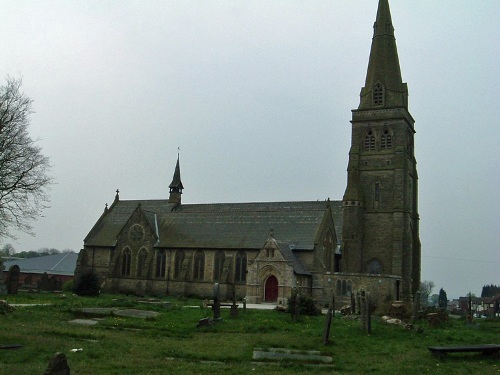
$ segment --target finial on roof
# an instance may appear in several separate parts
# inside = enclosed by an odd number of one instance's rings
[[[108,211],[108,205],[106,202],[104,212],[105,213],[109,212]]]
[[[116,190],[115,201],[117,201],[119,200],[119,189]]]

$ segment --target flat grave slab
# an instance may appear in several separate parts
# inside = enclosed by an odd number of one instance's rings
[[[98,321],[90,319],[76,319],[69,321],[69,323],[76,324],[84,325],[89,326],[94,325],[98,323]]]
[[[329,364],[333,362],[332,357],[327,355],[323,355],[318,351],[312,351],[294,350],[278,348],[270,348],[268,349],[254,348],[252,359],[258,361],[264,360],[269,361],[290,361],[297,362],[314,363]]]

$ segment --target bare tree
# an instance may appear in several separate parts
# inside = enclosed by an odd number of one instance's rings
[[[422,281],[421,280],[420,289],[421,306],[426,307],[428,306],[428,300],[431,293],[435,285],[433,281],[424,281],[426,280]]]
[[[47,174],[50,166],[48,157],[43,156],[40,148],[28,133],[29,117],[32,112],[32,100],[21,91],[22,80],[8,77],[5,86],[0,86],[0,238],[15,237],[10,233],[13,229],[32,234],[31,222],[40,216],[48,201],[47,191],[53,179]]]

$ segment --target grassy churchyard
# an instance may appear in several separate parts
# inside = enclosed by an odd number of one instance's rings
[[[370,337],[363,333],[359,321],[336,316],[332,323],[329,345],[325,346],[322,341],[326,315],[311,317],[302,316],[295,324],[289,314],[272,310],[240,310],[238,317],[230,317],[229,309],[222,309],[223,320],[211,326],[196,327],[200,319],[213,316],[211,310],[202,307],[202,301],[168,299],[171,303],[168,309],[161,305],[141,303],[139,298],[114,295],[103,295],[94,298],[51,294],[22,294],[1,296],[10,304],[48,304],[36,306],[18,306],[14,311],[0,314],[0,346],[21,345],[18,349],[0,349],[0,375],[43,374],[51,357],[57,352],[66,354],[72,375],[135,374],[298,374],[305,373],[317,374],[500,374],[500,363],[498,357],[473,354],[451,354],[442,360],[432,356],[426,347],[438,346],[500,343],[500,321],[478,319],[470,326],[463,320],[451,320],[437,328],[431,327],[424,321],[417,322],[414,330],[408,330],[398,325],[389,325],[374,317]],[[290,349],[299,354],[314,350],[333,360],[330,364],[315,364],[306,359],[252,360],[253,352],[258,348],[265,353],[275,348]],[[76,324],[72,320],[93,318],[77,310],[87,307],[138,309],[158,312],[158,316],[142,318],[122,316],[103,310],[95,325]]]

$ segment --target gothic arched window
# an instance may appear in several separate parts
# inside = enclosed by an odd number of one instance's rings
[[[220,250],[215,253],[214,266],[214,270],[213,277],[214,281],[219,281],[221,277],[224,263],[225,255],[224,251]]]
[[[370,262],[368,265],[368,273],[371,274],[381,274],[382,272],[382,267],[381,263],[377,260],[373,259],[375,260],[370,261]]]
[[[174,274],[174,278],[179,278],[181,275],[182,269],[182,265],[184,261],[185,255],[184,251],[182,250],[177,250],[175,254]]]
[[[382,106],[384,101],[384,90],[383,86],[379,83],[376,83],[373,90],[373,105],[376,106]]]
[[[147,250],[143,248],[139,251],[137,261],[137,275],[138,277],[142,276],[143,270],[146,262],[147,256]]]
[[[203,280],[204,278],[205,257],[205,255],[203,251],[198,251],[195,253],[194,260],[194,267],[193,278],[197,280]]]
[[[165,278],[166,262],[166,252],[163,250],[161,250],[156,252],[156,262],[155,277],[161,278]]]
[[[382,134],[381,139],[381,149],[391,149],[392,147],[392,136],[389,130],[387,129],[385,129]]]
[[[247,261],[246,253],[242,251],[239,251],[236,256],[235,275],[235,282],[242,283],[246,282]]]
[[[372,130],[370,129],[369,129],[364,137],[364,149],[368,151],[376,150],[375,149],[375,135],[374,135]]]
[[[123,250],[122,255],[122,275],[127,276],[131,275],[130,274],[131,264],[131,252],[129,248],[127,248]]]

